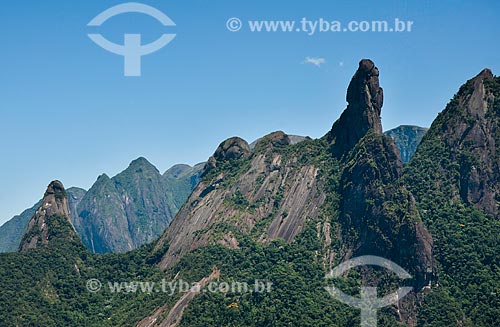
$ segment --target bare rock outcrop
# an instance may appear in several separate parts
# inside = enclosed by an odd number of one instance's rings
[[[438,116],[422,141],[422,151],[418,154],[432,152],[439,153],[441,160],[435,163],[431,170],[436,176],[430,183],[438,183],[449,186],[442,190],[447,197],[456,201],[460,200],[466,205],[471,205],[478,209],[494,216],[500,217],[500,154],[497,147],[500,142],[500,115],[498,111],[500,104],[500,78],[494,76],[489,69],[484,69],[476,76],[465,83],[444,110]]]
[[[282,132],[274,132],[253,143],[251,149],[245,141],[239,138],[231,138],[221,143],[208,162],[202,179],[169,227],[156,244],[154,251],[166,249],[159,264],[161,269],[170,269],[188,253],[198,248],[212,244],[221,244],[230,248],[238,248],[238,237],[246,235],[264,244],[280,238],[288,242],[300,241],[301,232],[312,226],[317,230],[317,240],[324,246],[316,253],[327,268],[335,263],[359,255],[377,255],[393,261],[410,271],[414,278],[413,284],[417,292],[428,284],[434,273],[433,242],[432,237],[421,221],[413,196],[402,181],[403,165],[398,148],[390,137],[383,135],[380,116],[383,103],[383,91],[379,84],[379,71],[371,60],[362,60],[348,88],[347,95],[348,106],[323,139],[306,141],[293,145],[289,136]],[[408,323],[415,319],[415,310],[401,308],[400,318]]]
[[[51,182],[46,191],[40,206],[30,220],[19,247],[19,252],[25,252],[43,245],[47,245],[51,242],[51,238],[54,234],[52,229],[54,224],[54,219],[61,219],[67,222],[67,225],[73,228],[69,231],[76,236],[70,217],[70,213],[67,194],[62,183],[58,181]]]
[[[231,139],[221,144],[212,158],[218,158],[215,163],[228,156],[220,153],[228,154],[227,149],[233,148],[232,153],[239,153],[230,159],[234,163],[233,170],[240,169],[240,173],[235,176],[232,170],[215,171],[215,175],[200,182],[164,234],[157,243],[155,249],[158,250],[168,243],[168,248],[159,266],[164,269],[171,267],[187,253],[202,246],[216,243],[236,247],[238,243],[237,235],[226,231],[220,232],[218,228],[227,223],[242,233],[254,233],[256,238],[262,242],[268,242],[278,238],[291,242],[304,227],[307,219],[316,217],[326,197],[322,190],[323,182],[317,178],[318,168],[311,165],[301,166],[297,164],[297,158],[291,158],[286,162],[282,161],[282,155],[272,150],[289,144],[289,137],[282,132],[274,132],[261,139],[252,153],[245,151],[247,148],[241,139]],[[267,221],[261,228],[256,228],[257,223]],[[216,164],[210,169],[216,169]]]
[[[220,144],[213,155],[209,159],[205,167],[205,172],[217,167],[218,163],[224,162],[225,161],[238,159],[249,155],[250,151],[249,144],[244,140],[238,137],[231,137]]]
[[[346,98],[348,105],[340,117],[334,124],[331,130],[326,136],[331,146],[331,151],[335,156],[340,157],[353,148],[368,131],[371,130],[378,134],[382,134],[382,127],[380,118],[383,101],[383,90],[380,86],[379,81],[379,70],[371,60],[364,59],[360,61],[358,70],[353,77],[349,85]]]
[[[167,305],[158,308],[152,315],[145,318],[138,323],[136,327],[176,327],[181,321],[184,311],[188,306],[189,304],[201,290],[214,280],[218,279],[220,276],[220,272],[218,268],[214,267],[212,272],[210,275],[203,278],[199,281],[180,297],[177,301],[171,308]]]

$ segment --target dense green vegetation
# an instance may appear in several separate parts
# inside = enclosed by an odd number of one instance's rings
[[[160,280],[164,276],[151,262],[147,263],[151,248],[146,247],[126,254],[93,255],[80,244],[57,244],[32,250],[27,253],[9,253],[0,255],[0,326],[51,326],[55,327],[70,326],[130,326],[132,321],[137,321],[148,314],[157,306],[169,299],[161,294],[153,296],[143,293],[111,293],[107,287],[107,281],[135,281]],[[99,293],[90,293],[86,287],[87,279],[98,278],[104,285]]]
[[[190,283],[207,276],[215,265],[222,271],[220,281],[247,282],[251,288],[256,280],[273,283],[271,292],[225,293],[200,293],[188,308],[182,321],[181,326],[359,326],[359,312],[331,298],[324,288],[327,284],[324,278],[324,269],[317,259],[316,249],[320,246],[313,234],[307,232],[303,242],[293,244],[277,241],[266,246],[245,237],[241,242],[241,249],[231,250],[221,246],[210,246],[188,255],[172,271],[160,272],[156,267],[156,257],[151,254],[152,246],[146,246],[125,254],[111,254],[101,255],[91,254],[80,244],[74,243],[47,247],[33,250],[28,253],[10,253],[0,255],[0,318],[0,326],[132,326],[156,308],[167,303],[173,304],[180,294],[152,293],[134,292],[112,293],[107,287],[107,282],[120,281],[151,281],[158,282],[165,278],[169,280],[174,276]],[[383,326],[398,326],[392,311],[386,311],[379,317]],[[86,281],[97,277],[104,285],[98,293],[89,292],[86,288]]]
[[[1,288],[13,290],[0,296],[0,325],[11,326],[13,316],[21,326],[131,326],[164,304],[173,304],[180,295],[170,296],[163,293],[112,293],[105,287],[99,292],[91,293],[86,290],[86,281],[95,277],[105,285],[109,281],[159,281],[166,277],[168,281],[175,276],[187,282],[197,281],[210,274],[215,265],[221,270],[220,281],[246,282],[251,286],[255,280],[272,283],[272,292],[226,293],[200,293],[187,309],[180,326],[359,326],[359,311],[337,301],[323,288],[329,284],[324,277],[326,272],[322,257],[326,250],[317,235],[316,227],[317,221],[310,221],[295,243],[289,244],[279,240],[266,245],[255,241],[261,231],[271,220],[265,219],[245,236],[230,225],[222,224],[214,228],[214,233],[231,231],[239,240],[239,249],[230,249],[217,245],[202,248],[186,256],[173,269],[162,272],[155,266],[165,249],[152,253],[152,245],[124,254],[92,255],[79,244],[53,246],[37,249],[25,254],[7,254],[0,257]],[[330,156],[324,140],[309,140],[290,147],[277,147],[272,150],[280,152],[288,163],[299,166],[312,164],[320,168],[320,178],[325,180],[328,199],[319,220],[329,219],[334,227],[338,222],[338,193],[341,168],[339,161]],[[224,179],[233,184],[238,175],[248,169],[249,159],[244,158],[225,162],[204,178],[216,178],[220,172],[230,172]],[[252,210],[252,204],[239,192],[235,192],[227,201],[229,205],[240,210]],[[379,315],[380,326],[400,326],[396,320],[396,314],[392,308],[388,308]],[[355,296],[359,291],[359,275],[354,272],[354,276],[339,282]],[[339,251],[343,246],[341,240],[334,239],[330,248]],[[11,300],[18,289],[27,291],[17,296],[16,301]],[[283,194],[278,192],[273,200],[279,204]],[[41,281],[34,287],[32,281]],[[29,268],[37,265],[35,271]],[[2,269],[9,266],[15,269]]]
[[[186,256],[174,270],[187,273],[186,278],[197,279],[209,274],[215,264],[221,271],[221,281],[240,281],[253,285],[255,280],[272,283],[272,292],[224,293],[201,293],[189,306],[181,323],[182,326],[218,327],[225,326],[359,326],[359,311],[334,300],[324,288],[327,284],[324,277],[324,268],[319,262],[315,249],[320,245],[313,235],[310,239],[317,247],[310,248],[298,243],[289,244],[281,241],[276,241],[266,246],[249,240],[243,240],[241,250],[231,250],[218,246],[207,247]],[[382,326],[400,326],[390,311],[385,311],[378,317]]]
[[[471,166],[481,170],[486,163],[477,158],[474,146],[453,137],[454,130],[451,126],[466,123],[472,125],[477,124],[461,105],[461,99],[468,99],[474,90],[473,81],[468,81],[459,91],[435,121],[405,171],[405,182],[415,196],[423,220],[434,237],[434,252],[438,267],[438,280],[431,293],[424,297],[419,316],[419,326],[431,326],[441,327],[454,325],[471,326],[500,326],[500,221],[495,217],[475,208],[464,199],[463,185],[466,183]],[[485,88],[495,95],[496,100],[489,102],[485,119],[492,121],[498,120],[500,109],[499,97],[500,93],[500,79],[485,81]],[[499,133],[495,133],[495,137],[497,142]]]
[[[0,326],[132,326],[164,304],[172,305],[181,294],[131,292],[113,293],[106,287],[107,282],[171,280],[174,276],[188,282],[194,282],[210,274],[215,265],[221,270],[220,282],[246,282],[251,286],[255,280],[272,283],[272,292],[230,292],[202,293],[196,296],[185,312],[180,326],[196,327],[229,326],[359,326],[359,311],[337,301],[326,292],[325,268],[322,258],[326,250],[321,239],[317,238],[316,221],[311,221],[294,243],[289,244],[279,240],[266,244],[257,243],[254,238],[269,220],[265,220],[246,236],[228,225],[219,226],[222,232],[230,231],[238,237],[240,249],[230,249],[217,245],[202,248],[186,256],[172,269],[162,273],[156,265],[165,249],[152,253],[153,246],[149,245],[128,253],[100,255],[91,254],[78,242],[67,243],[63,236],[67,231],[54,229],[54,237],[64,240],[23,254],[16,253],[0,254]],[[435,240],[435,253],[439,272],[437,284],[420,299],[418,326],[496,326],[500,315],[499,287],[500,267],[500,222],[460,203],[450,203],[449,197],[453,190],[444,182],[442,188],[431,187],[436,180],[443,177],[434,166],[435,161],[422,159],[424,155],[418,154],[415,160],[406,168],[405,183],[411,183],[423,219],[432,232]],[[330,218],[334,233],[342,231],[343,239],[334,239],[329,249],[341,253],[349,242],[354,242],[362,231],[354,225],[345,230],[339,230],[341,205],[339,192],[348,185],[343,184],[341,173],[344,169],[355,170],[353,166],[362,162],[377,141],[367,138],[352,154],[345,164],[329,156],[323,140],[308,141],[278,150],[286,160],[293,158],[296,165],[313,164],[320,168],[320,177],[325,179],[325,188],[328,200],[320,219]],[[226,169],[232,172],[227,176],[232,184],[248,166],[247,158],[224,163],[220,170],[212,172],[209,177],[216,178],[218,173]],[[348,277],[335,283],[355,296],[361,283],[359,271],[354,271]],[[394,308],[390,307],[380,311],[378,326],[400,326]],[[240,210],[251,210],[252,204],[238,191],[227,200],[229,205]],[[92,293],[86,289],[87,280],[98,278],[104,285],[100,292]],[[392,203],[384,208],[397,216],[404,213],[405,202]],[[422,149],[446,149],[437,142],[427,140]],[[380,174],[376,162],[367,160],[365,166]],[[385,277],[378,280],[393,286],[385,286],[387,291],[397,284]],[[371,186],[388,191],[381,179],[377,179],[379,183]],[[446,169],[454,175],[451,162]],[[444,151],[441,163],[447,163]]]

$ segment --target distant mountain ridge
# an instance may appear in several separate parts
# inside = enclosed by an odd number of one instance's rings
[[[67,188],[71,217],[74,225],[85,244],[88,248],[98,252],[120,252],[125,251],[130,247],[135,248],[146,240],[152,241],[151,236],[147,236],[140,241],[130,242],[130,236],[127,245],[112,245],[96,246],[94,238],[100,239],[99,233],[95,234],[93,230],[97,221],[83,218],[79,215],[87,216],[84,204],[78,209],[80,203],[87,191],[77,187]],[[171,209],[164,212],[166,216],[172,218],[182,205],[189,195],[190,191],[195,187],[199,180],[199,176],[205,163],[201,163],[192,167],[185,164],[177,164],[168,169],[163,175],[163,182],[165,186]],[[12,252],[17,250],[20,240],[29,220],[36,210],[40,202],[0,226],[0,252]],[[383,133],[393,139],[401,154],[402,161],[407,162],[411,158],[427,129],[422,127],[409,125],[402,125]],[[309,136],[288,135],[291,145],[307,140],[311,140]],[[104,173],[91,188],[92,192],[97,192],[95,188],[99,188],[103,179],[110,179]],[[253,150],[257,143],[263,138],[260,138],[249,144],[249,150]],[[158,230],[165,223],[161,223],[151,235],[158,235]],[[107,229],[101,226],[102,232]],[[101,202],[101,208],[105,205]],[[85,223],[91,225],[86,227]],[[98,243],[103,241],[98,239]],[[109,241],[114,244],[113,240]]]
[[[127,236],[127,244],[117,244],[113,238],[118,235],[117,231],[105,241],[99,235],[108,229],[97,219],[88,217],[88,211],[84,206],[90,207],[88,196],[80,207],[79,206],[87,191],[77,187],[72,187],[67,189],[71,217],[73,224],[89,249],[98,252],[120,252],[127,251],[141,245],[146,241],[151,241],[162,232],[161,228],[167,224],[184,203],[187,198],[198,182],[200,174],[205,163],[200,163],[192,167],[185,164],[178,164],[171,167],[163,174],[162,183],[166,189],[164,191],[167,195],[167,210],[162,213],[168,218],[155,217],[161,221],[154,230],[144,231],[146,235],[143,239],[137,235],[133,237],[137,239],[133,242],[131,237]],[[0,252],[12,252],[17,250],[23,233],[31,217],[39,206],[40,202],[31,207],[0,226]],[[402,125],[383,133],[392,138],[399,149],[403,162],[407,162],[411,158],[427,129],[422,127],[407,125]],[[89,191],[97,193],[101,191],[103,180],[111,179],[103,173]],[[291,145],[307,140],[311,140],[309,136],[288,135]],[[105,210],[105,202],[100,202],[100,209],[96,209],[94,215],[100,217],[106,214],[98,211]],[[255,146],[262,138],[260,138],[249,144],[249,149],[253,150]],[[147,159],[139,158],[145,166],[149,166]],[[101,232],[95,233],[96,224],[100,225]],[[100,245],[108,240],[110,244]],[[124,212],[119,213],[123,220]],[[114,204],[120,208],[119,201]],[[123,230],[129,229],[122,225]],[[124,240],[119,237],[120,243]]]
[[[111,178],[104,174],[100,176],[92,187],[85,195],[77,207],[77,215],[75,226],[82,237],[84,243],[91,251],[99,253],[112,252],[126,252],[153,241],[168,225],[182,205],[189,194],[198,181],[198,176],[204,164],[191,167],[186,165],[172,167],[163,175],[150,163],[144,158],[140,158],[133,161],[128,168],[116,176]]]
[[[383,133],[392,138],[394,141],[400,152],[402,161],[405,163],[409,161],[415,152],[423,137],[428,130],[428,128],[421,127],[412,125],[402,125]]]
[[[12,252],[17,251],[18,248],[25,230],[27,227],[29,221],[36,211],[41,204],[42,200],[40,200],[32,207],[24,211],[20,214],[14,217],[5,223],[0,227],[0,252]]]
[[[183,164],[175,165],[166,171],[162,176],[153,165],[143,158],[139,158],[131,163],[128,169],[112,178],[104,174],[100,176],[89,191],[75,187],[66,189],[72,223],[85,244],[93,252],[123,252],[133,249],[153,240],[161,234],[197,183],[204,163],[197,164],[193,167]],[[29,221],[40,205],[41,200],[32,207],[0,226],[0,252],[13,252],[17,250]],[[135,229],[135,232],[129,230],[129,218],[132,225],[136,222],[143,225]],[[142,175],[144,182],[126,185],[129,179],[137,182]],[[156,212],[151,207],[161,204],[162,212]],[[98,199],[95,195],[106,193],[103,198]],[[122,196],[127,203],[126,210],[122,200]],[[142,220],[136,218],[144,212]],[[142,201],[145,205],[136,205]],[[115,221],[109,219],[111,214]],[[141,189],[146,191],[141,193]]]

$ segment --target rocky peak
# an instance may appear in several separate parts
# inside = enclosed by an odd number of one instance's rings
[[[483,79],[489,79],[494,78],[494,74],[492,73],[491,69],[487,68],[484,68],[476,77],[476,78],[479,77]]]
[[[379,73],[378,69],[372,61],[368,59],[364,59],[360,61],[358,70],[354,75],[348,87],[346,99],[349,104],[339,119],[334,124],[331,130],[327,135],[327,139],[331,145],[331,150],[334,155],[340,157],[355,146],[359,141],[369,130],[373,130],[377,134],[382,134],[382,128],[380,115],[383,102],[383,90],[379,84]]]
[[[111,179],[110,178],[107,174],[103,173],[104,174],[99,175],[96,181],[96,183],[103,184],[101,183],[106,183],[106,182]]]
[[[249,152],[249,148],[248,143],[244,140],[238,137],[232,137],[222,142],[216,150],[213,157],[218,161],[237,159],[247,155]]]
[[[494,81],[494,76],[490,69],[483,69],[480,73],[473,78],[469,80],[463,85],[461,87],[456,95],[447,108],[447,110],[457,110],[462,111],[470,118],[474,120],[483,120],[488,110],[488,101],[492,100],[493,95],[488,92],[485,87],[485,83],[489,83],[487,81]]]
[[[70,218],[68,206],[68,200],[66,191],[63,185],[60,181],[52,181],[49,185],[45,193],[42,201],[42,205],[45,210],[47,215],[56,215],[56,214]]]
[[[349,104],[326,137],[331,154],[340,159],[341,169],[338,191],[339,197],[339,224],[347,259],[351,256],[370,255],[382,256],[400,264],[411,272],[415,277],[414,287],[421,289],[428,281],[427,271],[433,271],[432,238],[421,222],[413,196],[400,181],[402,175],[403,167],[399,151],[392,138],[383,135],[380,115],[383,102],[383,91],[379,84],[379,71],[371,60],[362,60],[348,87],[346,99]]]
[[[136,172],[145,172],[143,171],[151,172],[156,174],[160,174],[157,168],[145,158],[143,157],[139,157],[131,162],[127,170],[132,170]]]
[[[213,156],[210,157],[206,165],[206,171],[216,167],[218,163],[230,160],[240,159],[240,158],[248,156],[250,153],[250,148],[248,143],[244,140],[238,137],[231,137],[220,144],[216,150]]]
[[[480,73],[473,78],[473,80],[478,80],[482,81],[486,79],[492,79],[494,78],[494,74],[492,73],[491,69],[487,68],[484,68]]]
[[[281,147],[286,146],[291,144],[291,140],[290,140],[289,136],[282,131],[277,131],[269,134],[263,137],[256,141],[255,146],[255,148],[259,148],[261,146],[266,146],[270,145],[274,147]]]
[[[261,145],[266,137],[269,142],[270,139],[272,145],[280,147],[280,146],[293,145],[301,142],[305,140],[311,140],[310,136],[290,135],[285,133],[281,131],[277,131],[271,133],[252,142],[249,146],[252,151],[256,148],[257,144]]]
[[[360,114],[365,115],[370,119],[371,127],[376,131],[381,132],[380,116],[383,103],[383,94],[382,89],[379,84],[379,70],[371,60],[365,59],[360,61],[358,70],[353,77],[348,87],[346,99],[349,104],[348,108],[358,112]],[[365,113],[366,109],[370,109],[370,111]]]
[[[497,181],[500,177],[500,154],[497,149],[500,142],[500,131],[498,127],[500,123],[500,79],[495,78],[490,69],[484,69],[480,73],[460,87],[459,91],[446,107],[444,111],[439,114],[424,139],[422,152],[427,153],[431,151],[441,158],[449,158],[447,162],[438,163],[430,170],[440,173],[441,184],[453,186],[447,188],[449,197],[462,201],[495,216],[500,216],[499,206],[500,194],[500,188]],[[437,149],[441,153],[436,153]]]
[[[30,220],[24,236],[20,244],[19,251],[22,252],[38,247],[41,245],[47,245],[51,239],[51,228],[55,225],[52,220],[55,218],[64,220],[72,227],[70,217],[70,213],[67,194],[62,183],[58,181],[51,182],[46,191],[40,206]]]

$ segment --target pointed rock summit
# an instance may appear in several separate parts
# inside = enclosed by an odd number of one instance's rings
[[[486,68],[480,72],[477,76],[472,79],[469,83],[472,89],[472,94],[466,96],[461,99],[465,105],[467,112],[471,115],[476,119],[480,119],[484,117],[487,111],[488,105],[488,98],[493,97],[489,93],[487,98],[487,91],[485,88],[484,82],[490,80],[494,80],[494,76],[491,70]]]
[[[500,178],[500,154],[498,147],[500,135],[500,78],[494,76],[490,69],[484,69],[480,73],[460,87],[459,91],[446,107],[444,111],[439,114],[421,143],[422,153],[433,153],[436,157],[447,159],[436,162],[429,163],[426,168],[429,174],[433,174],[434,178],[426,182],[426,188],[430,190],[439,178],[441,185],[447,185],[446,192],[448,197],[456,200],[460,199],[466,204],[470,204],[477,208],[500,218],[500,187],[498,182]],[[425,159],[418,160],[420,170]],[[418,184],[424,181],[414,182]]]
[[[70,213],[67,194],[61,181],[52,181],[48,187],[45,193],[41,204],[31,219],[26,230],[19,247],[19,252],[24,252],[50,243],[53,237],[61,231],[60,228],[63,221],[67,223],[67,227],[71,227],[66,231],[70,234],[75,234],[70,218]]]
[[[340,157],[355,146],[359,141],[369,130],[373,130],[377,134],[382,134],[382,128],[380,115],[383,102],[383,90],[379,84],[379,72],[372,60],[364,59],[360,61],[358,70],[353,77],[349,85],[346,98],[348,105],[346,109],[341,116],[334,124],[331,130],[327,135],[327,139],[331,146],[331,151],[335,156]]]
[[[155,251],[165,251],[159,263],[162,270],[172,267],[186,254],[198,248],[211,244],[219,244],[233,248],[238,247],[242,235],[247,235],[257,241],[267,243],[277,239],[293,242],[304,237],[303,231],[312,226],[319,239],[323,230],[326,248],[332,244],[332,236],[341,240],[342,248],[335,252],[325,252],[324,261],[332,266],[335,259],[347,259],[354,255],[379,255],[399,263],[415,276],[415,288],[428,284],[426,272],[433,270],[432,238],[421,222],[413,197],[400,182],[403,168],[398,149],[391,138],[383,135],[380,117],[383,97],[378,78],[378,70],[370,60],[362,60],[349,86],[347,98],[350,104],[324,139],[308,141],[301,146],[293,147],[289,136],[280,131],[269,134],[255,142],[250,152],[247,142],[239,138],[231,138],[221,143],[207,164],[207,169],[217,169],[215,174],[205,174],[169,227],[155,246]],[[333,151],[341,160],[332,160],[327,150]],[[330,212],[335,218],[323,216],[323,212]],[[330,219],[335,219],[336,227],[332,227]],[[332,199],[338,199],[333,210]],[[330,228],[337,228],[335,232],[330,233]]]

